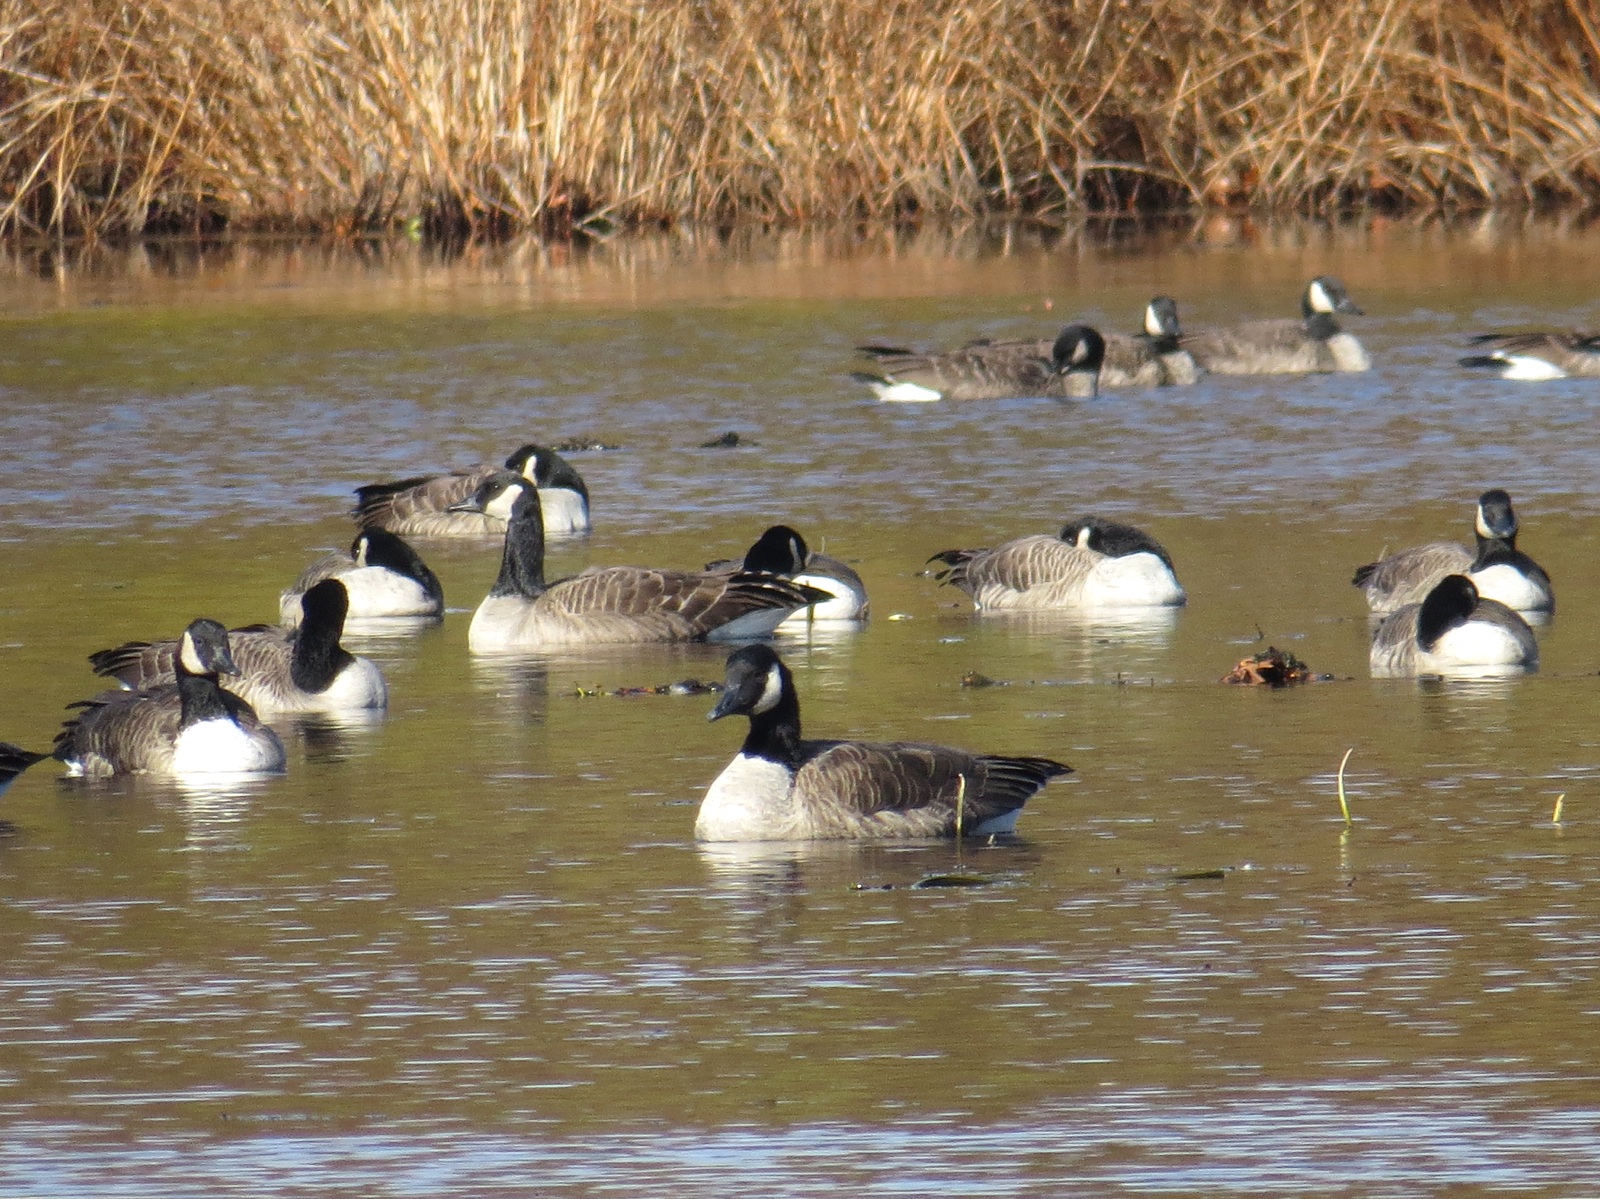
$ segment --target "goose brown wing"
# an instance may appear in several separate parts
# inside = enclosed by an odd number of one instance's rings
[[[492,465],[480,465],[469,470],[434,476],[422,476],[389,483],[370,484],[356,489],[357,501],[353,514],[358,525],[363,528],[396,529],[414,518],[444,514],[452,504],[462,503],[470,499],[479,486],[501,469]]]
[[[978,341],[956,350],[936,353],[920,353],[880,346],[862,347],[894,381],[918,384],[938,391],[947,399],[997,399],[1050,394],[1054,374],[1052,366],[1052,341]]]
[[[1035,535],[1016,539],[989,550],[946,551],[934,557],[948,564],[949,569],[936,576],[970,594],[984,588],[1002,587],[1021,592],[1042,585],[1071,581],[1091,569],[1096,555],[1049,535]]]
[[[76,762],[85,776],[98,777],[119,773],[160,772],[169,769],[181,723],[182,705],[175,684],[137,692],[111,691],[74,705],[82,710],[64,723],[54,742],[54,756],[65,762]]]
[[[958,804],[963,832],[1020,808],[1051,779],[1071,771],[1066,765],[1047,759],[980,755],[949,747],[912,743],[821,742],[807,744],[811,754],[796,771],[793,789],[795,806],[812,814],[820,835],[929,837],[955,834]]]
[[[682,628],[687,636],[700,637],[749,613],[782,609],[794,610],[829,598],[827,594],[776,576],[745,573],[682,572],[644,568],[592,568],[549,588],[539,602],[572,616],[588,616],[602,613],[629,616]]]
[[[288,684],[293,632],[278,626],[253,625],[229,631],[229,648],[241,676],[225,678],[224,688],[242,693],[255,702],[260,702],[259,697],[247,693],[258,680],[280,676]],[[90,654],[89,661],[95,674],[115,678],[130,690],[138,691],[173,683],[178,641],[130,642],[118,647]]]
[[[308,566],[284,594],[300,596],[317,584],[353,568],[353,561],[347,553],[330,552],[319,558]]]

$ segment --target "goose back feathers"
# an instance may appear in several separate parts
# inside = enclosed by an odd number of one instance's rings
[[[343,580],[334,577],[316,584],[302,597],[302,621],[296,629],[259,625],[231,631],[232,659],[238,664],[228,683],[229,689],[262,713],[326,713],[386,707],[388,691],[380,669],[370,660],[352,655],[340,644],[349,600]],[[113,677],[133,691],[173,681],[181,642],[131,642],[90,655],[90,665],[98,675]]]
[[[1102,611],[1124,608],[1169,607],[1184,604],[1187,598],[1164,548],[1140,529],[1088,515],[1068,523],[1057,536],[1033,535],[1011,540],[993,548],[942,551],[928,559],[945,565],[934,577],[971,595],[979,610],[1000,611],[1067,609]]]
[[[852,377],[868,385],[881,401],[989,400],[1036,397],[1085,399],[1095,397],[1106,346],[1100,332],[1086,325],[1076,324],[1065,327],[1053,342],[1025,341],[977,341],[956,350],[924,353],[896,347],[864,346],[858,349],[876,360],[880,373],[854,372]]]
[[[469,648],[476,652],[586,644],[746,639],[769,635],[784,618],[830,595],[783,578],[763,574],[678,571],[631,567],[592,567],[570,578],[547,583],[544,573],[544,543],[538,493],[519,476],[505,471],[482,484],[466,505],[502,516],[508,523],[500,572],[487,597],[476,610],[469,631]]]
[[[1600,377],[1600,334],[1581,332],[1561,332],[1548,331],[1502,334],[1484,334],[1473,337],[1473,343],[1485,348],[1487,352],[1463,357],[1458,361],[1464,367],[1490,370],[1507,380],[1536,381],[1574,376],[1585,377]]]
[[[483,465],[445,475],[416,477],[388,483],[371,484],[356,489],[355,519],[361,528],[378,528],[405,535],[435,537],[498,537],[504,533],[505,521],[491,514],[461,508],[485,481],[506,469],[532,481],[541,491],[541,514],[548,536],[581,534],[590,530],[589,499],[585,483],[572,464],[553,450],[530,442],[508,456],[503,466]]]
[[[200,775],[282,771],[286,758],[281,739],[261,722],[249,703],[219,686],[219,675],[234,676],[239,672],[230,652],[228,632],[214,620],[193,621],[174,645],[172,680],[139,689],[109,692],[75,706],[83,709],[65,724],[55,740],[54,754],[74,776],[95,777],[140,773],[181,777]]]
[[[728,658],[726,688],[708,720],[744,714],[751,722],[741,751],[712,784],[701,803],[696,823],[696,838],[709,841],[751,841],[837,839],[869,840],[987,835],[1012,832],[1023,805],[1052,779],[1070,772],[1070,767],[1051,759],[980,754],[938,745],[802,739],[798,699],[789,670],[769,645],[753,645],[738,650]]]

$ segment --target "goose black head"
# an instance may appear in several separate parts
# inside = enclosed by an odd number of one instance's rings
[[[774,525],[765,531],[750,548],[743,559],[742,570],[749,572],[791,576],[802,572],[809,557],[808,546],[800,534],[786,525]]]
[[[476,513],[508,521],[515,515],[531,508],[537,513],[539,503],[535,487],[523,476],[510,470],[497,473],[482,483],[468,499],[449,506],[448,511]]]
[[[1479,497],[1475,524],[1477,535],[1486,540],[1514,540],[1519,527],[1508,493],[1501,489],[1490,489]]]
[[[1417,620],[1417,640],[1424,650],[1430,650],[1443,634],[1469,620],[1479,605],[1479,592],[1472,580],[1464,575],[1454,574],[1445,577],[1429,593],[1422,603]]]
[[[1102,365],[1105,352],[1105,342],[1100,333],[1092,327],[1081,324],[1071,324],[1062,329],[1054,343],[1052,352],[1053,368],[1057,374],[1084,373],[1097,375]]]
[[[192,621],[181,636],[175,660],[178,672],[193,675],[220,675],[237,676],[241,673],[232,656],[226,628],[217,621],[201,618]]]
[[[349,610],[349,591],[338,577],[323,580],[307,590],[301,598],[303,621],[302,627],[313,627],[342,629]]]
[[[1302,311],[1307,320],[1317,315],[1330,315],[1334,313],[1361,315],[1365,311],[1354,304],[1341,282],[1330,275],[1320,275],[1310,282],[1302,298]]]
[[[1181,327],[1179,322],[1177,302],[1171,296],[1160,295],[1153,298],[1145,309],[1144,330],[1149,337],[1160,340],[1165,339],[1176,339],[1181,337]]]
[[[1062,541],[1081,548],[1087,548],[1110,557],[1121,557],[1137,553],[1151,553],[1171,567],[1171,560],[1164,548],[1148,534],[1136,527],[1103,519],[1093,515],[1085,515],[1068,522],[1059,535]]]
[[[788,669],[770,646],[763,644],[753,644],[734,651],[727,660],[724,691],[717,704],[708,714],[708,722],[735,715],[757,716],[773,710],[782,700],[786,692],[792,692],[792,681]]]

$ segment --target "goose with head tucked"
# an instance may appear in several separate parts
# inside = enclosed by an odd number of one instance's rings
[[[1367,352],[1355,337],[1341,329],[1336,313],[1361,314],[1342,284],[1332,276],[1322,275],[1311,280],[1302,296],[1302,319],[1263,320],[1189,334],[1182,338],[1182,345],[1189,351],[1200,368],[1211,373],[1234,375],[1366,371],[1371,365]]]
[[[483,465],[445,475],[419,477],[358,487],[355,519],[362,528],[379,528],[404,535],[432,537],[500,537],[505,531],[505,521],[493,515],[461,508],[485,481],[506,469],[520,475],[538,487],[547,536],[577,535],[590,531],[589,498],[586,484],[572,464],[552,449],[529,442],[507,457],[503,466]]]
[[[1369,662],[1374,676],[1389,677],[1428,674],[1484,674],[1513,673],[1537,667],[1538,649],[1532,629],[1519,614],[1496,601],[1480,597],[1476,586],[1468,576],[1454,573],[1438,582],[1421,603],[1406,605],[1384,618],[1373,631]]]
[[[342,579],[335,577],[316,584],[302,596],[302,620],[296,629],[261,624],[233,630],[230,635],[233,660],[237,663],[227,687],[263,714],[332,713],[385,708],[388,692],[382,672],[371,660],[351,654],[341,644],[350,595]],[[131,642],[90,655],[90,663],[96,674],[115,678],[126,687],[135,690],[173,681],[183,643],[167,642]]]
[[[830,596],[824,592],[769,574],[680,571],[632,567],[591,567],[574,576],[547,583],[544,571],[544,538],[537,491],[521,476],[506,471],[484,482],[462,508],[494,514],[507,523],[501,568],[495,583],[474,614],[468,633],[469,650],[481,652],[597,644],[745,640],[769,635],[787,617]]]
[[[1479,594],[1520,612],[1550,612],[1554,606],[1553,590],[1548,574],[1516,545],[1519,526],[1508,492],[1492,488],[1478,498],[1475,523],[1476,551],[1471,551],[1456,543],[1433,543],[1398,552],[1358,568],[1351,581],[1364,592],[1372,614],[1382,616],[1424,599],[1443,578],[1454,573],[1470,576]]]
[[[736,651],[727,659],[725,691],[707,719],[739,715],[749,717],[749,730],[740,752],[712,783],[700,805],[694,833],[702,841],[869,840],[985,836],[1013,832],[1023,805],[1052,779],[1070,773],[1071,767],[1052,759],[981,754],[939,745],[802,739],[798,698],[789,669],[769,645],[752,645]]]
[[[172,680],[135,690],[111,691],[75,706],[83,709],[64,725],[55,742],[54,754],[73,776],[102,777],[125,774],[147,774],[178,777],[282,772],[286,758],[283,744],[274,731],[262,723],[250,703],[221,687],[218,676],[235,677],[239,671],[230,651],[228,632],[217,622],[203,619],[192,622],[174,645]]]
[[[1187,597],[1176,576],[1170,555],[1156,540],[1139,528],[1086,515],[1067,523],[1058,535],[1032,535],[1014,539],[993,548],[945,550],[927,559],[945,564],[934,577],[971,595],[979,611],[1075,610],[1096,612],[1181,606]]]
[[[291,588],[280,595],[280,623],[289,629],[299,624],[303,614],[303,597],[309,589],[328,578],[337,578],[345,585],[349,598],[347,621],[439,617],[443,611],[443,589],[436,575],[404,538],[382,529],[364,529],[354,538],[349,555],[328,554],[307,568]]]
[[[852,372],[853,378],[868,385],[879,400],[909,402],[1027,398],[1090,399],[1096,396],[1107,343],[1098,331],[1084,324],[1067,325],[1053,342],[1023,341],[979,341],[951,351],[925,353],[889,346],[863,346],[858,349],[876,360],[879,372]]]
[[[1459,358],[1459,364],[1465,367],[1491,371],[1504,379],[1520,381],[1540,381],[1569,377],[1600,377],[1600,334],[1574,331],[1539,331],[1533,332],[1476,335],[1471,342],[1485,348],[1485,352]]]
[[[787,618],[784,625],[823,622],[866,621],[869,613],[869,602],[864,583],[857,571],[839,559],[811,550],[802,536],[788,525],[774,525],[767,529],[750,548],[742,560],[722,560],[706,564],[707,571],[776,575],[826,593],[831,597]]]

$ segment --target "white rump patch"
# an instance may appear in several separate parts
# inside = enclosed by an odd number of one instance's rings
[[[1499,373],[1501,378],[1518,381],[1544,381],[1568,377],[1566,372],[1555,364],[1537,356],[1497,352],[1490,356],[1502,363]]]
[[[941,392],[912,382],[887,379],[868,383],[880,401],[891,402],[933,402],[943,399]]]

